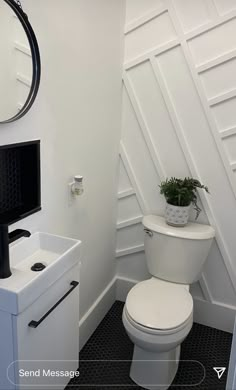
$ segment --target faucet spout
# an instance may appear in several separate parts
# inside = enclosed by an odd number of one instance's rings
[[[30,237],[31,233],[30,232],[26,230],[18,229],[8,234],[8,225],[6,224],[0,224],[0,279],[2,279],[9,278],[12,274],[10,269],[9,250],[9,244],[23,237]]]
[[[30,237],[31,235],[31,233],[29,231],[20,229],[16,229],[18,230],[15,230],[8,235],[9,239],[8,240],[9,244],[23,237]]]

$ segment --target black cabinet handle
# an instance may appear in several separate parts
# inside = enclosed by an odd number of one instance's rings
[[[48,317],[61,302],[79,285],[79,282],[75,281],[73,281],[69,284],[73,287],[55,304],[39,321],[35,321],[33,320],[27,325],[32,328],[36,328]]]

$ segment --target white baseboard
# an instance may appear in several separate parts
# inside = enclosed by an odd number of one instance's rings
[[[220,303],[212,303],[196,298],[194,300],[194,321],[203,325],[209,326],[221,330],[228,332],[233,333],[236,311],[236,307],[230,306],[225,305]]]
[[[134,285],[138,283],[139,281],[121,277],[117,277],[116,282],[116,300],[118,300],[124,302],[126,301],[126,298],[128,293]]]
[[[80,351],[96,329],[111,307],[116,299],[116,277],[114,277],[97,299],[94,303],[81,319],[79,324]]]
[[[82,318],[79,323],[80,345],[81,350],[85,344],[96,329],[115,301],[118,300],[125,302],[127,295],[130,290],[138,281],[123,277],[113,277],[111,282],[107,286],[94,303]],[[210,303],[195,297],[194,302],[194,321],[201,324],[221,330],[233,333],[236,311],[236,307],[228,306],[221,303]]]
[[[215,328],[221,330],[233,333],[236,311],[236,307],[228,306],[218,302],[216,303],[210,303],[206,301],[196,298],[194,298],[194,321],[200,324]],[[122,277],[117,277],[116,284],[116,299],[125,302],[127,294],[130,290],[138,281]]]

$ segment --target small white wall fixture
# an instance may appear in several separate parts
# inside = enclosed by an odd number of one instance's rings
[[[127,0],[125,36],[125,59],[123,75],[123,94],[122,135],[120,151],[120,173],[118,197],[117,246],[117,274],[119,278],[143,280],[147,277],[145,261],[141,220],[142,215],[150,213],[164,215],[164,200],[159,194],[158,186],[165,177],[176,176],[194,176],[209,187],[210,195],[199,193],[199,200],[203,211],[199,219],[200,223],[210,223],[216,229],[216,239],[211,251],[200,282],[192,288],[193,296],[201,302],[214,305],[214,311],[219,306],[230,311],[230,323],[235,306],[236,290],[236,265],[235,261],[236,241],[234,237],[236,229],[236,37],[236,2],[221,0],[141,0],[137,1]],[[199,322],[204,323],[204,310],[199,310]],[[214,326],[214,317],[211,325]]]
[[[12,230],[19,228],[27,229],[32,233],[36,231],[44,231],[69,237],[76,237],[83,242],[81,277],[80,315],[83,319],[115,275],[114,249],[116,213],[116,181],[120,136],[121,87],[123,50],[123,32],[125,5],[123,0],[100,0],[96,3],[92,0],[70,0],[69,7],[67,2],[55,0],[36,2],[32,0],[24,0],[23,4],[37,33],[43,63],[46,70],[43,74],[41,86],[37,101],[30,113],[21,120],[8,125],[1,126],[1,144],[22,142],[28,139],[41,139],[42,211],[11,226]],[[81,333],[81,341],[85,343],[109,308],[113,299],[109,298],[89,318],[89,327],[85,324],[86,332]],[[85,193],[77,200],[68,205],[68,181],[73,181],[73,175],[79,173],[85,176]],[[28,78],[26,62],[30,62],[30,58],[24,42],[20,39],[14,52],[19,58],[21,66],[19,72],[24,78]],[[54,19],[53,25],[44,21]],[[71,38],[76,36],[76,46]],[[20,87],[27,87],[19,81]],[[64,30],[65,20],[69,21]],[[22,101],[19,97],[18,102],[20,106]]]

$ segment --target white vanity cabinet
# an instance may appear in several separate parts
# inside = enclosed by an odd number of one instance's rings
[[[22,312],[17,315],[11,315],[10,313],[0,312],[0,390],[16,390],[35,389],[43,389],[55,387],[56,390],[64,389],[74,372],[78,369],[79,351],[79,268],[80,266],[76,265],[66,272],[52,285],[42,294],[29,306]],[[10,363],[9,373],[6,372]]]

